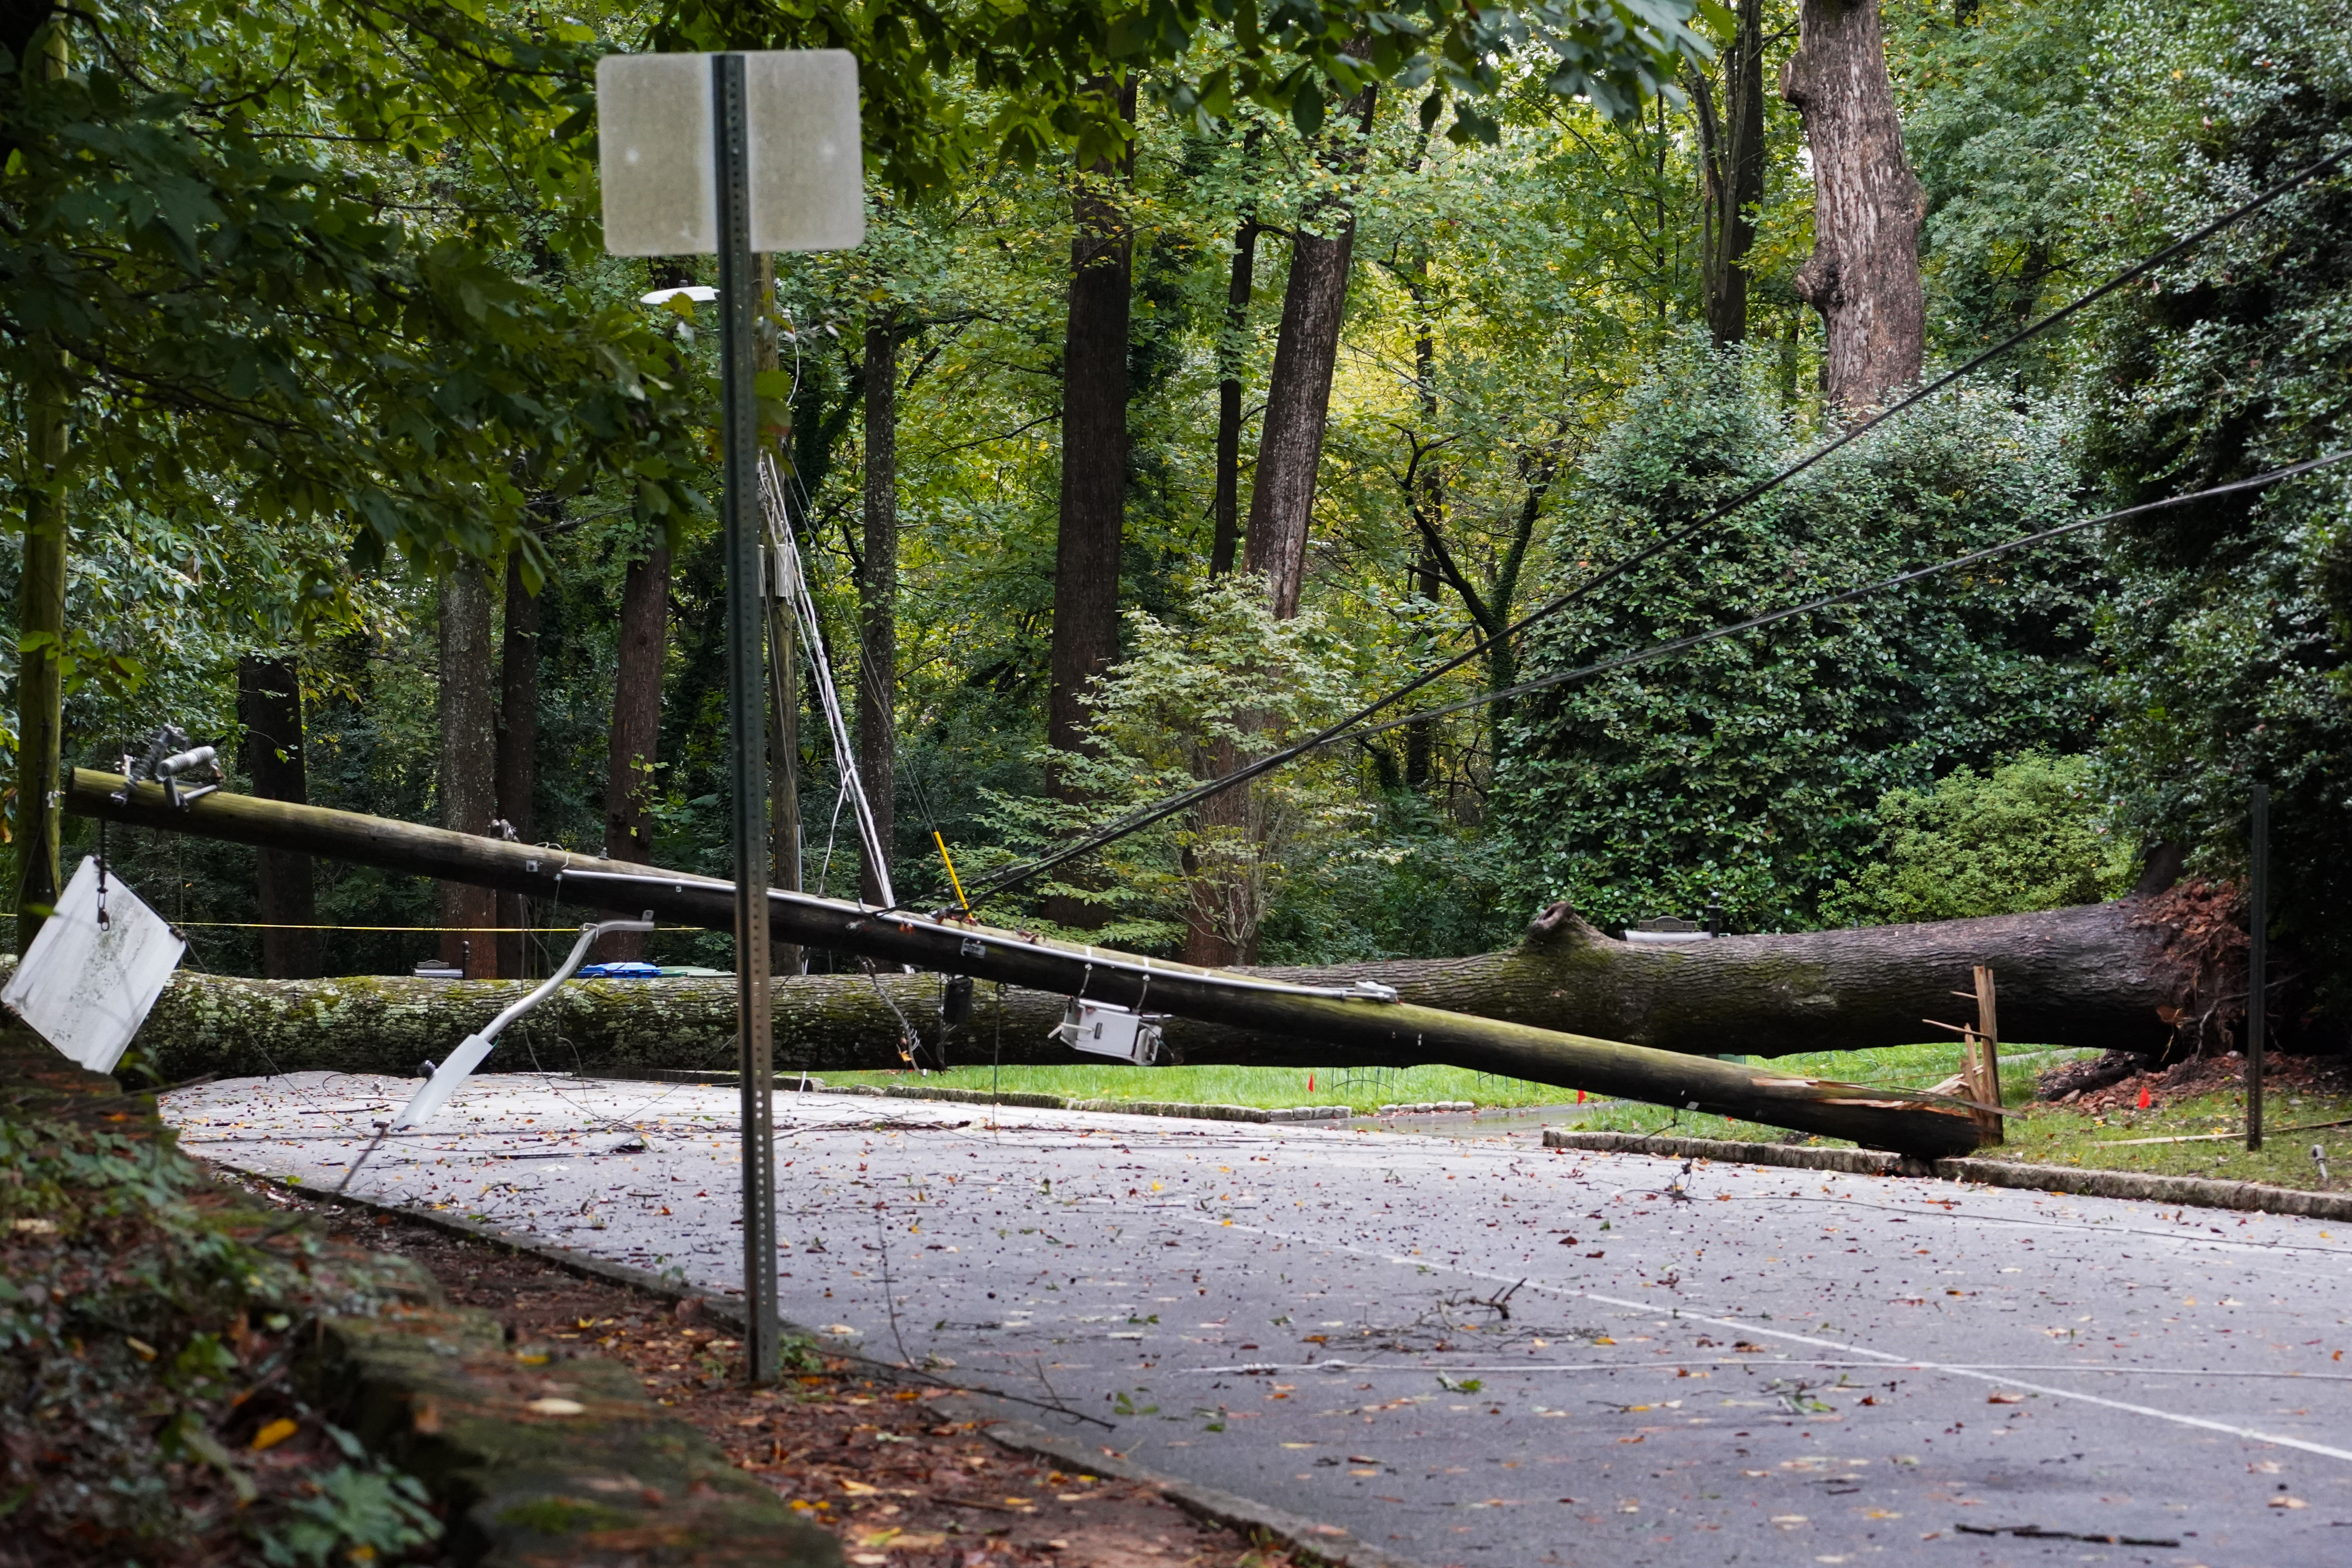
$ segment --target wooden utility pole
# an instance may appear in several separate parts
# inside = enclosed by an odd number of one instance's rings
[[[772,889],[756,905],[761,941],[770,929],[808,945],[1052,994],[1337,1047],[1371,1059],[1442,1063],[1838,1137],[1922,1158],[1972,1150],[1981,1136],[1968,1108],[1944,1097],[1822,1079],[1400,1002],[1386,985],[1285,983],[897,912],[885,918],[856,903]],[[659,917],[722,930],[737,924],[739,889],[730,882],[364,816],[218,793],[173,808],[153,784],[126,788],[121,776],[76,769],[66,799],[76,814],[236,842],[267,843],[424,876],[507,889],[577,906],[653,911]],[[771,1035],[742,1058],[747,1085],[769,1082]],[[740,998],[745,1026],[768,1030],[772,993]]]

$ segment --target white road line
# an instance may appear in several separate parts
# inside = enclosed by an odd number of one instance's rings
[[[1678,1307],[1670,1309],[1677,1319],[1769,1337],[1812,1348],[1867,1358],[1866,1364],[1939,1373],[2294,1448],[2352,1463],[2352,1450],[2097,1395],[2007,1378],[1967,1366],[1899,1356],[1865,1346],[1796,1333],[1738,1319],[1703,1314]],[[1377,1258],[1392,1264],[1454,1273],[1502,1284],[1520,1284],[1541,1293],[1654,1313],[1658,1304],[1551,1285],[1531,1279],[1353,1247],[1344,1243],[1230,1222],[1201,1220],[1193,1223]]]

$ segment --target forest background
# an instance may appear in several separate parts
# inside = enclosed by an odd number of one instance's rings
[[[1323,77],[1246,96],[1247,38],[1162,6],[1129,90],[1049,35],[1086,10],[1024,7],[1020,47],[817,8],[180,4],[7,10],[0,336],[11,406],[0,466],[16,526],[70,528],[61,633],[27,632],[19,559],[0,554],[11,637],[63,680],[66,760],[109,767],[165,720],[223,746],[242,787],[725,875],[728,809],[709,307],[638,300],[710,269],[598,254],[585,69],[608,48],[845,42],[866,62],[870,227],[859,251],[776,258],[770,408],[789,456],[791,506],[905,898],[943,884],[940,839],[968,879],[1339,715],[1731,496],[1841,427],[1804,265],[1816,241],[1812,155],[1781,75],[1799,41],[1797,4],[1759,0],[1691,20],[1714,44],[1651,49],[1654,79],[1603,72],[1563,93],[1525,50],[1427,115],[1422,86],[1348,79],[1349,28],[1323,27]],[[1605,926],[1717,904],[1731,931],[1944,918],[2112,897],[2159,844],[2222,878],[2242,865],[2248,783],[2274,789],[2280,925],[2341,988],[2352,833],[2352,522],[2345,481],[2322,476],[2257,498],[2161,514],[1654,664],[1338,747],[986,909],[1151,951],[1276,963],[1467,952],[1505,944],[1553,898]],[[2291,196],[1430,689],[1438,704],[1906,569],[2056,522],[2342,449],[2352,396],[2352,205],[2340,174]],[[1927,370],[1958,361],[2352,137],[2352,28],[2334,0],[1895,0],[1879,9],[1904,152],[1917,180]],[[195,841],[118,834],[110,858],[222,973],[397,973],[446,947],[434,925],[561,924],[577,913],[477,901],[381,872]],[[846,893],[862,870],[810,688],[799,726],[805,885]],[[1328,410],[1296,491],[1301,423],[1265,424],[1286,311],[1337,321]],[[720,936],[657,935],[650,957],[726,965]],[[510,938],[494,961],[511,973],[545,959]]]

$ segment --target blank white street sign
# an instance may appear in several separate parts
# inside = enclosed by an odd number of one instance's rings
[[[98,861],[85,857],[4,989],[0,1000],[60,1052],[93,1072],[111,1072],[178,964],[186,942],[118,878],[109,876],[104,897],[105,926],[100,924]]]
[[[606,55],[596,68],[604,248],[615,255],[644,256],[715,253],[719,238],[710,54]],[[745,53],[751,249],[754,254],[850,248],[861,243],[865,230],[857,69],[854,56],[842,50],[776,51]]]

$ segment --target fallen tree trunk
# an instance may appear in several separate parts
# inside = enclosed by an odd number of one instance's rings
[[[1364,1065],[1440,1063],[1810,1131],[1922,1156],[1973,1148],[1978,1133],[1958,1102],[1820,1080],[1421,1005],[1374,986],[1349,994],[1045,942],[1020,933],[961,927],[772,889],[771,916],[780,939],[972,976],[1054,996],[1076,994],[1187,1019],[1170,1042],[1185,1058],[1278,1062],[1304,1047],[1328,1059]],[[606,909],[642,910],[722,930],[732,923],[732,888],[709,878],[616,871],[608,861],[352,814],[216,793],[175,808],[155,788],[77,769],[67,795],[69,811],[136,825],[284,847]],[[319,983],[291,992],[279,984],[191,977],[174,985],[142,1036],[163,1072],[289,1070],[296,1039],[329,1035],[369,1039],[362,1053],[375,1070],[416,1071],[416,1060],[457,1037],[441,1026],[478,1005],[485,1016],[509,987],[362,979]],[[632,1008],[630,1055],[659,1050],[675,1066],[710,1033],[713,996],[673,983],[619,982],[577,988],[590,1009]],[[887,987],[868,980],[887,1023],[868,1015],[853,1035],[860,1048],[846,1064],[831,1052],[817,1060],[793,1038],[824,983],[786,982],[778,1000],[778,1067],[864,1065],[875,1041],[903,1038]],[[551,1067],[617,1065],[612,1044],[574,1036],[575,997],[549,1017]],[[1584,948],[1588,932],[1564,912],[1538,924],[1540,933]],[[998,1019],[984,1006],[973,1021],[993,1037]],[[274,1033],[286,1054],[268,1050],[258,1037]],[[1553,943],[1539,941],[1519,951],[1538,955]],[[1202,1025],[1223,1032],[1193,1043]],[[731,989],[721,1016],[732,1030]],[[1018,1004],[1034,1024],[1034,998]]]

